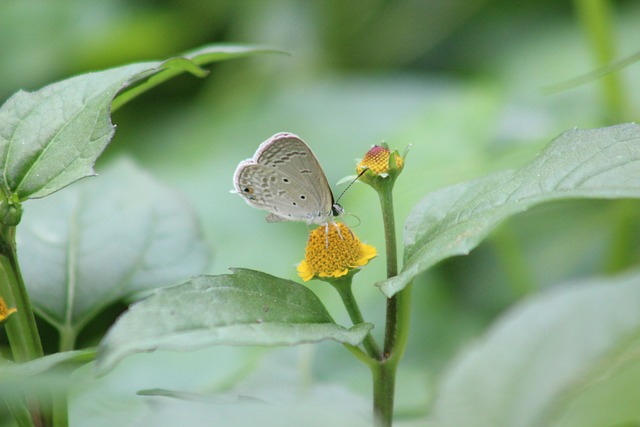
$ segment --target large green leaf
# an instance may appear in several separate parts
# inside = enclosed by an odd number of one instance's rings
[[[69,395],[70,417],[81,427],[128,426],[210,426],[213,419],[216,426],[232,427],[247,426],[372,426],[372,418],[366,368],[356,361],[347,359],[347,365],[364,376],[367,392],[360,394],[353,390],[353,386],[342,381],[319,380],[315,366],[318,358],[327,356],[317,351],[321,348],[337,347],[325,342],[326,345],[271,348],[257,348],[218,346],[185,353],[164,351],[130,356],[106,375],[97,377],[91,364],[74,371],[72,388]]]
[[[363,398],[338,385],[289,385],[281,378],[273,378],[272,386],[257,392],[265,396],[270,391],[270,400],[257,399],[251,396],[240,396],[235,398],[230,396],[214,397],[203,395],[180,393],[163,390],[154,390],[155,396],[147,392],[144,397],[155,404],[141,420],[139,425],[167,426],[178,425],[201,426],[207,425],[207,420],[215,419],[218,424],[226,427],[267,426],[290,427],[323,427],[327,426],[346,427],[369,427],[373,425],[369,403]]]
[[[208,262],[208,247],[202,236],[198,222],[186,201],[174,191],[163,186],[131,162],[123,159],[105,169],[99,177],[83,181],[47,198],[32,201],[17,232],[19,259],[29,294],[36,311],[60,330],[75,333],[98,312],[114,302],[135,293],[178,283],[188,276],[202,273]]]
[[[93,166],[97,158],[111,139],[115,129],[110,120],[110,109],[112,101],[117,94],[132,85],[136,86],[124,92],[119,105],[171,77],[184,72],[189,72],[201,76],[207,73],[198,66],[207,62],[225,60],[256,52],[262,52],[266,49],[237,46],[220,46],[212,45],[166,61],[136,63],[103,71],[84,74],[49,85],[35,92],[18,91],[0,107],[0,167],[2,171],[1,184],[5,194],[12,195],[19,201],[46,196],[83,177],[94,174]]]
[[[434,192],[421,201],[411,212],[405,224],[405,263],[401,272],[398,276],[379,283],[380,288],[389,297],[401,290],[417,275],[447,257],[466,254],[480,243],[494,227],[507,218],[541,203],[557,200],[576,198],[640,198],[640,126],[635,124],[624,124],[601,129],[568,131],[557,138],[529,164],[519,169],[498,173],[476,180],[463,183]]]
[[[507,426],[520,427],[539,426],[586,427],[622,425],[640,419],[640,390],[637,386],[640,382],[640,272],[636,272],[612,279],[598,279],[573,283],[538,296],[521,304],[496,323],[484,337],[462,353],[444,376],[435,401],[433,416],[440,426]]]
[[[78,366],[93,360],[95,356],[95,350],[84,350],[57,353],[23,363],[17,363],[0,358],[0,394],[3,398],[16,397],[21,397],[25,391],[43,391],[52,388],[58,388],[67,382],[69,375],[69,371],[74,369]]]
[[[132,306],[116,323],[110,330],[99,347],[97,365],[99,371],[105,372],[115,365],[122,357],[132,353],[162,349],[187,351],[218,344],[235,345],[290,345],[314,342],[330,339],[357,346],[373,326],[369,324],[360,324],[348,329],[336,324],[316,295],[307,288],[297,283],[252,270],[238,269],[232,275],[200,276],[180,285],[159,290],[152,296]]]
[[[112,102],[112,109],[116,109],[137,96],[173,77],[187,71],[200,77],[206,76],[206,72],[199,67],[200,65],[237,58],[257,53],[284,53],[284,52],[262,47],[250,46],[217,44],[216,45],[201,47],[185,53],[179,57],[169,59],[163,63],[164,66],[162,70],[156,73],[152,73],[149,78],[145,81],[136,85],[132,88],[121,91],[118,97]]]

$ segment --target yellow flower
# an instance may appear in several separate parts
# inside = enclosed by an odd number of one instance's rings
[[[357,166],[357,171],[359,175],[365,170],[370,170],[377,175],[386,176],[389,174],[389,163],[391,152],[387,147],[375,145],[366,153],[364,157]],[[395,156],[395,169],[400,170],[404,167],[404,160],[396,151]]]
[[[8,309],[7,305],[2,297],[0,297],[0,324],[4,323],[5,320],[12,314],[17,311],[15,308]]]
[[[375,247],[362,243],[354,233],[343,223],[331,223],[326,226],[322,225],[310,232],[304,260],[298,265],[297,270],[298,274],[304,281],[308,281],[315,277],[324,278],[337,278],[347,275],[350,271],[365,265],[377,255]]]

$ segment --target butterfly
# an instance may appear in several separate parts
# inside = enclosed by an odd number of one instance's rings
[[[267,218],[267,222],[300,221],[309,224],[327,224],[343,213],[343,208],[336,203],[325,174],[309,146],[295,134],[284,132],[275,134],[260,145],[252,158],[240,162],[234,174],[234,184],[235,192],[242,196],[249,205],[270,212]]]

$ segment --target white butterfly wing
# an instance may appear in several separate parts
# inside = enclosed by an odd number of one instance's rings
[[[271,221],[301,221],[320,224],[329,221],[333,213],[333,196],[326,177],[313,152],[298,136],[288,133],[278,133],[261,144],[253,157],[240,163],[234,175],[234,185],[236,190],[251,206],[271,212],[267,219]]]

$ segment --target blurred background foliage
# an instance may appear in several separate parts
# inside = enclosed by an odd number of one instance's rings
[[[147,0],[134,2],[122,0],[1,0],[0,13],[0,100],[19,90],[32,90],[72,75],[137,61],[162,59],[213,41],[272,46],[289,54],[265,54],[213,66],[207,79],[180,76],[115,112],[116,136],[96,167],[117,156],[129,155],[161,180],[185,194],[197,210],[213,252],[210,273],[225,273],[230,266],[248,267],[295,280],[295,266],[303,257],[307,231],[304,224],[266,224],[263,213],[248,207],[239,197],[229,193],[233,171],[239,161],[252,155],[260,142],[279,130],[297,133],[313,147],[332,184],[354,172],[355,161],[373,144],[384,141],[401,151],[412,144],[405,170],[395,189],[398,228],[413,205],[431,190],[524,163],[561,132],[574,127],[591,128],[638,119],[640,79],[636,63],[618,73],[624,100],[612,106],[602,80],[546,95],[543,88],[595,70],[602,62],[583,13],[593,1],[523,0],[399,0],[327,1]],[[443,366],[460,347],[521,296],[569,278],[618,271],[635,262],[639,256],[636,202],[579,201],[554,204],[534,209],[501,226],[488,241],[467,257],[452,259],[420,278],[415,285],[411,343],[399,379],[398,414],[423,413],[431,390]],[[368,373],[337,345],[328,343],[299,351],[309,363],[297,363],[323,383],[347,383],[350,389],[368,398]],[[374,192],[362,185],[353,185],[341,200],[359,237],[384,251],[381,221]],[[638,52],[640,1],[599,1],[609,8],[615,60]],[[363,301],[365,317],[381,326],[384,314],[382,295],[372,284],[384,276],[383,253],[355,279],[355,293]],[[247,375],[258,363],[237,361],[237,352],[252,360],[265,349],[209,350],[201,354],[221,369],[232,352],[236,379]],[[192,356],[135,357],[131,363],[171,363],[175,374],[199,365]],[[316,281],[308,285],[321,296],[339,322],[349,323],[331,288]],[[199,389],[228,389],[233,381],[227,379]],[[89,329],[86,342],[96,342]],[[344,188],[333,185],[336,195]]]

